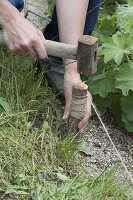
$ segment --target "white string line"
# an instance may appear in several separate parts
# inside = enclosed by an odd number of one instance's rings
[[[100,3],[88,12],[86,13],[88,14],[95,10],[95,9],[105,3],[107,0],[104,0],[104,1]]]
[[[102,126],[110,141],[117,154],[118,157],[121,162],[122,166],[124,167],[125,171],[127,174],[129,178],[133,185],[133,179],[126,165],[125,164],[121,155],[117,149],[111,138],[109,133],[105,125],[102,120],[98,111],[98,110],[95,105],[91,102],[93,108]]]
[[[27,0],[24,0],[24,14],[28,13],[27,12]]]

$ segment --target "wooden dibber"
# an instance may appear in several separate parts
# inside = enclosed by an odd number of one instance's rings
[[[88,86],[84,83],[82,82],[78,82],[73,85],[72,95],[72,99],[70,109],[70,114],[69,123],[70,131],[73,132],[77,133],[78,131],[78,124],[80,120],[81,120],[84,115],[86,111],[87,99],[87,94]]]

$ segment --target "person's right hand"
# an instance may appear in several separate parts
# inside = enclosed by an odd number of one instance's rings
[[[41,31],[40,31],[31,24],[33,23],[30,22],[22,16],[21,15],[20,13],[17,13],[14,18],[10,20],[2,27],[3,29],[3,34],[5,42],[11,51],[13,51],[13,52],[25,55],[28,55],[33,58],[36,59],[36,58],[45,59],[47,58],[47,54],[45,48],[43,44],[43,42],[45,39]]]

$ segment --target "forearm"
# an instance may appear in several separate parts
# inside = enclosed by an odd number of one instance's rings
[[[83,33],[86,16],[88,4],[89,0],[56,0],[57,11],[59,30],[59,34],[61,42],[69,43],[74,45],[77,44],[77,40]]]
[[[66,43],[70,44],[77,45],[78,40],[83,33],[84,29],[85,22],[86,16],[89,0],[56,0],[57,14],[58,19],[59,33],[60,41]],[[72,65],[68,65],[65,67],[65,71],[69,70],[70,71],[73,73],[76,73],[76,63]],[[71,60],[65,60],[65,64],[71,62]]]
[[[7,23],[19,15],[19,13],[17,9],[13,6],[6,0],[0,0],[0,27],[4,27]]]

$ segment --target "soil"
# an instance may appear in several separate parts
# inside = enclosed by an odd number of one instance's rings
[[[117,171],[117,179],[119,180],[123,180],[128,179],[129,181],[129,178],[126,173],[124,167],[123,169],[122,165],[114,148],[111,144],[104,130],[97,117],[94,118],[90,120],[86,135],[85,136],[85,140],[87,141],[87,145],[92,148],[93,153],[89,156],[85,157],[86,156],[82,156],[83,163],[86,168],[93,168],[98,172],[96,173],[101,173],[110,169],[117,164],[119,164],[119,167]],[[123,130],[117,128],[112,120],[103,119],[105,125],[112,139],[112,140],[120,154],[132,177],[133,177],[133,134],[127,132]]]
[[[120,167],[118,169],[117,176],[118,180],[124,180],[128,177],[120,162],[116,152],[110,142],[104,130],[97,117],[90,119],[89,124],[86,133],[84,136],[86,142],[86,146],[91,148],[90,149],[90,155],[80,154],[80,158],[81,158],[84,165],[87,169],[93,168],[98,174],[111,168],[118,163]],[[125,131],[121,130],[115,126],[112,119],[103,119],[105,123],[105,125],[116,147],[121,155],[124,162],[132,176],[133,178],[133,134],[130,134]],[[27,0],[27,8],[36,13],[43,16],[46,11],[47,11],[49,0],[37,0],[39,1],[31,0]],[[48,22],[45,20],[33,14],[29,13],[29,14],[28,18],[38,27],[44,28]]]

